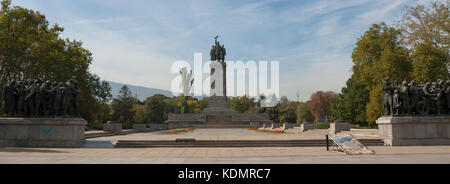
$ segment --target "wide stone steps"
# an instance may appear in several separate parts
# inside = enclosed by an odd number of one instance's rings
[[[119,148],[140,148],[163,147],[326,147],[326,140],[204,140],[184,141],[168,140],[150,141],[128,140],[119,140],[114,147]],[[361,139],[360,142],[366,146],[383,146],[384,142],[378,139]],[[330,146],[332,143],[330,140],[329,142]]]

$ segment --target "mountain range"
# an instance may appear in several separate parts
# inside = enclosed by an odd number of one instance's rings
[[[145,87],[132,85],[108,81],[111,87],[111,94],[112,94],[114,98],[116,98],[121,88],[125,85],[129,88],[133,95],[134,96],[136,96],[140,101],[144,101],[147,97],[150,97],[156,94],[160,94],[164,95],[168,97],[173,97],[173,95],[171,91]]]

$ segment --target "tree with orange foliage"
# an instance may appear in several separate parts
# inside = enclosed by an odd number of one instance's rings
[[[326,92],[320,91],[318,91],[312,95],[309,104],[309,106],[311,113],[315,118],[315,124],[319,121],[329,121],[331,118],[331,114],[330,105],[331,101],[337,97],[337,93],[330,91]]]

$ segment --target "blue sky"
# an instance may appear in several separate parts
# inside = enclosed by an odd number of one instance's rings
[[[90,70],[105,80],[169,90],[172,81],[177,75],[170,73],[171,64],[179,59],[193,62],[195,52],[202,52],[206,61],[214,36],[221,35],[220,42],[226,45],[229,61],[241,60],[245,62],[251,60],[280,61],[280,94],[296,101],[296,92],[300,92],[300,101],[308,100],[312,93],[318,90],[330,90],[339,92],[351,74],[351,54],[357,40],[373,23],[385,22],[394,26],[403,14],[405,5],[429,4],[429,1],[385,0],[314,0],[307,1],[299,0],[292,1],[284,0],[277,1],[269,0],[264,1],[244,0],[235,1],[197,0],[188,1],[172,0],[46,0],[13,0],[13,4],[39,11],[45,15],[52,25],[56,23],[65,28],[62,36],[83,41],[85,47],[93,53],[94,61]]]

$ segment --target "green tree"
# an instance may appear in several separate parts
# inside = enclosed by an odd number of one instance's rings
[[[285,123],[287,122],[292,123],[296,123],[297,121],[297,102],[290,102],[284,105],[279,104],[281,105],[278,108],[278,114],[279,122],[281,123]]]
[[[297,106],[297,122],[301,124],[302,123],[308,122],[312,122],[314,121],[314,117],[311,113],[310,109],[309,108],[309,102],[299,102]]]
[[[130,123],[134,120],[135,113],[133,110],[133,106],[136,104],[137,100],[135,97],[133,97],[131,92],[128,86],[124,85],[120,90],[118,94],[117,98],[114,99],[111,105],[113,112],[112,118],[116,120],[122,121],[124,123]]]
[[[383,94],[381,90],[371,90],[369,99],[370,98],[369,102],[366,106],[367,117],[367,121],[370,127],[374,127],[374,125],[375,121],[385,113],[385,109],[383,107],[383,103],[382,105],[383,99]],[[381,83],[378,87],[381,89],[382,85]]]
[[[450,29],[449,12],[450,4],[448,0],[444,3],[436,2],[431,2],[431,10],[420,4],[414,7],[408,6],[406,7],[406,11],[401,22],[399,26],[403,36],[409,46],[413,47],[422,43],[429,43],[437,48],[449,49],[450,41],[450,34],[449,36]]]
[[[134,115],[133,119],[134,123],[144,124],[144,123],[148,122],[146,115],[145,106],[140,104],[134,104],[132,110]]]
[[[375,24],[356,42],[356,47],[352,53],[352,57],[354,65],[352,69],[354,73],[353,76],[358,83],[365,86],[366,90],[370,92],[371,96],[369,102],[371,105],[366,106],[367,119],[368,123],[374,123],[374,118],[375,120],[383,115],[384,110],[379,99],[381,92],[380,85],[385,78],[388,77],[401,81],[411,79],[410,74],[412,70],[412,63],[410,60],[408,50],[404,47],[400,37],[400,31],[394,28],[386,26],[383,22],[380,24]]]
[[[289,103],[289,101],[287,97],[286,96],[282,96],[280,99],[280,103],[281,105],[285,105]]]
[[[242,96],[240,97],[234,97],[229,100],[230,107],[234,110],[239,113],[246,113],[250,108],[255,106],[255,100],[254,98],[250,98],[247,96]]]
[[[344,120],[347,122],[354,124],[362,124],[366,122],[366,105],[369,101],[369,91],[367,91],[366,87],[355,80],[351,77],[346,83],[346,87],[342,88],[341,94],[339,94],[337,98],[332,101],[331,105],[332,119],[335,120]]]
[[[169,110],[169,106],[168,103],[170,102],[170,98],[167,97],[161,94],[157,94],[151,97],[150,97],[145,100],[145,106],[146,114],[147,118],[150,123],[161,124],[167,119]]]
[[[435,47],[430,43],[420,43],[415,46],[415,51],[412,55],[413,67],[412,77],[417,81],[421,81],[426,82],[431,81],[435,81],[439,79],[446,80],[450,79],[450,75],[449,66],[450,68],[449,54],[447,49],[440,49]]]
[[[205,108],[207,108],[209,101],[210,98],[209,97],[206,97],[202,98],[199,102],[202,112]]]

